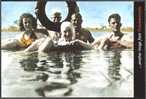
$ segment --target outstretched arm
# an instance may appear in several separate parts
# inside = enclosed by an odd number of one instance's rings
[[[48,53],[53,46],[54,48],[54,43],[51,38],[46,38],[40,45],[38,49],[38,52],[40,53],[44,52],[42,53]]]
[[[130,49],[134,47],[133,45],[134,45],[133,41],[118,41],[118,43],[125,47]]]
[[[93,48],[98,49],[99,45],[100,45],[103,38],[99,37],[98,38],[97,37],[91,45]]]
[[[91,49],[94,48],[90,45],[92,44],[87,44],[87,43],[81,40],[77,39],[73,41],[70,42],[73,44],[78,44],[83,47],[87,49]]]
[[[124,35],[124,36],[119,43],[127,48],[133,48],[134,46],[133,36],[129,34],[130,35]]]
[[[44,42],[45,38],[40,38],[42,39],[39,39],[35,41],[28,47],[24,50],[24,52],[28,52],[37,51],[40,45]]]

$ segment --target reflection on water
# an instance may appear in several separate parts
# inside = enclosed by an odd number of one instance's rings
[[[31,71],[40,72],[34,76],[37,76],[30,80],[39,81],[47,82],[48,81],[52,83],[49,83],[44,86],[40,87],[34,90],[38,93],[38,95],[42,96],[46,96],[45,92],[46,93],[52,92],[54,90],[67,89],[69,89],[62,94],[65,96],[70,94],[72,90],[73,89],[68,86],[75,83],[76,83],[78,78],[80,78],[80,73],[75,72],[73,71],[80,68],[80,66],[82,57],[81,52],[73,52],[63,53],[53,52],[46,55],[42,56],[35,53],[32,54],[21,58],[20,62],[19,62],[23,70],[28,72]]]
[[[114,55],[109,59],[109,61],[108,74],[111,79],[116,80],[120,80],[121,76],[120,71],[120,67],[121,63],[120,58],[121,58],[120,51],[116,51],[112,54]]]
[[[19,63],[20,63],[22,68],[26,71],[35,71],[37,67],[37,64],[35,64],[39,61],[36,57],[38,56],[36,56],[37,54],[33,55],[32,55],[24,57],[24,59],[21,59]]]
[[[133,64],[129,63],[129,62],[133,61],[133,51],[102,51],[104,52],[90,50],[92,51],[87,51],[65,52],[52,52],[48,54],[28,53],[25,54],[21,52],[15,53],[2,52],[2,97],[11,97],[15,96],[22,97],[36,97],[65,96],[77,96],[77,97],[81,96],[108,97],[112,96],[112,97],[116,96],[123,97],[133,97]],[[4,63],[5,59],[11,57],[11,61],[9,61],[9,64]],[[128,62],[124,60],[130,61]]]

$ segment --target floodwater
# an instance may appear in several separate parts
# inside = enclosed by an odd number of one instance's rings
[[[51,52],[47,54],[38,54],[37,52],[29,53],[24,53],[21,51],[14,52],[10,51],[6,51],[2,50],[1,53],[2,54],[1,59],[1,89],[2,97],[134,97],[134,65],[133,61],[134,57],[133,54],[133,50],[124,50],[102,51],[92,50],[80,51],[58,52]]]

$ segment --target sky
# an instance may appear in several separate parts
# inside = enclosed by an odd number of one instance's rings
[[[82,26],[85,27],[97,27],[102,25],[103,26],[108,26],[108,21],[107,23],[108,17],[109,15],[113,13],[119,13],[121,17],[121,22],[123,27],[124,27],[128,26],[133,27],[134,21],[134,5],[133,1],[77,1],[77,5],[79,6],[80,12],[83,18],[83,22]],[[1,10],[1,23],[2,28],[4,28],[10,26],[14,24],[14,21],[18,20],[21,14],[27,12],[32,14],[35,16],[34,10],[36,5],[36,1],[2,1],[1,4],[2,5]],[[60,11],[62,15],[62,20],[67,16],[68,10],[67,5],[65,1],[49,1],[51,2],[47,2],[46,9],[46,13],[49,19],[54,10],[55,11]]]

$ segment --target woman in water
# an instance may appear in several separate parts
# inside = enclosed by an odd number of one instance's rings
[[[76,37],[74,29],[72,23],[71,23],[67,21],[66,21],[62,23],[61,26],[61,36],[57,42],[52,40],[49,38],[46,39],[40,46],[38,51],[40,52],[44,52],[47,53],[52,50],[56,50],[59,51],[63,50],[66,51],[70,49],[71,50],[79,50],[76,48],[81,48],[90,49],[92,48],[91,45],[86,43],[86,42],[76,39],[74,38]]]
[[[2,45],[1,46],[2,49],[11,50],[16,50],[25,49],[29,47],[35,40],[42,38],[47,37],[47,31],[43,30],[36,29],[37,27],[37,22],[35,18],[33,17],[34,16],[28,13],[25,13],[20,16],[19,25],[20,31],[22,31],[22,34],[17,37],[14,39],[9,39],[5,41],[2,41]]]

